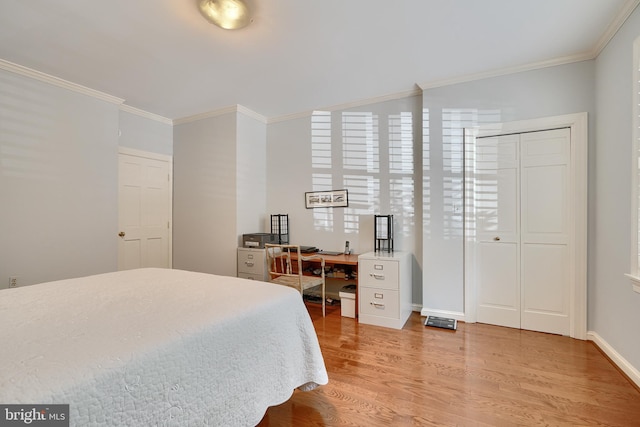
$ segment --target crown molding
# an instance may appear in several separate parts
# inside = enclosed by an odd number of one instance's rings
[[[316,111],[334,111],[350,109],[372,104],[380,103],[388,101],[422,95],[422,88],[416,88],[411,90],[389,94],[377,97],[360,100],[348,103],[340,104],[322,108],[318,108],[302,112],[270,118],[266,119],[268,124],[286,121],[296,119],[309,117]]]
[[[633,12],[640,4],[640,0],[627,0],[620,9],[618,13],[602,35],[596,44],[590,51],[581,53],[523,65],[492,70],[486,72],[464,75],[448,79],[436,80],[418,84],[421,89],[425,90],[494,77],[497,77],[515,73],[530,71],[538,69],[595,59],[614,36]]]
[[[609,25],[592,50],[592,54],[593,58],[597,57],[612,39],[640,3],[640,0],[627,0],[620,9],[616,16]]]
[[[120,110],[126,112],[156,121],[166,124],[173,125],[173,120],[159,115],[142,110],[125,104],[120,105]]]
[[[209,118],[212,118],[227,114],[238,113],[252,118],[266,124],[268,120],[263,116],[241,105],[234,105],[219,109],[173,120],[173,125],[178,125],[197,121]]]
[[[198,114],[175,119],[173,121],[173,126],[177,125],[189,123],[209,118],[217,117],[222,115],[229,114],[237,112],[237,106],[230,106],[223,108]]]
[[[497,69],[479,73],[464,75],[448,79],[435,80],[417,84],[418,88],[413,90],[395,93],[322,108],[269,118],[262,115],[241,105],[236,105],[173,120],[124,104],[125,100],[72,82],[4,60],[0,58],[0,69],[34,79],[118,105],[121,110],[163,123],[173,125],[177,125],[219,116],[231,113],[239,113],[252,118],[266,124],[281,122],[311,116],[314,111],[332,111],[343,110],[413,96],[421,95],[424,90],[430,89],[522,72],[594,59],[599,55],[619,30],[627,19],[640,4],[640,0],[627,0],[620,9],[618,13],[593,48],[588,52],[512,67]]]
[[[262,123],[266,124],[268,119],[264,116],[260,114],[241,105],[237,105],[237,112],[254,119]]]
[[[593,59],[592,53],[588,52],[532,63],[518,66],[502,68],[479,73],[464,75],[448,79],[437,80],[421,83],[417,85],[423,90],[437,88],[457,84],[495,77],[540,69],[555,66],[584,61]]]
[[[273,117],[267,119],[267,124],[271,124],[281,122],[303,118],[309,117],[316,111],[327,111],[327,109],[320,108],[311,110],[295,113],[279,116]]]
[[[79,93],[118,105],[123,103],[124,99],[119,98],[75,83],[53,76],[1,59],[0,60],[0,68],[7,71],[30,78]]]

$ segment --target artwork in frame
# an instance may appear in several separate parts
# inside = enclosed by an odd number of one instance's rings
[[[307,209],[327,207],[348,207],[348,192],[345,188],[341,190],[306,192],[305,195],[305,204]]]

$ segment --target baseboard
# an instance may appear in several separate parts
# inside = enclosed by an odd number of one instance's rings
[[[637,369],[623,357],[599,335],[595,332],[589,330],[587,333],[587,339],[595,343],[604,354],[635,384],[635,386],[640,390],[640,371]]]
[[[423,308],[420,312],[422,316],[434,316],[438,317],[451,318],[460,321],[465,321],[465,317],[464,313],[460,312],[456,312],[444,310],[431,309],[427,308]]]

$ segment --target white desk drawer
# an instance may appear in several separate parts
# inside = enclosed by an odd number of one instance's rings
[[[358,273],[359,279],[359,286],[367,286],[384,289],[399,290],[399,271],[398,262],[393,260],[359,259],[359,269]]]
[[[399,291],[391,290],[362,287],[361,285],[359,298],[360,314],[392,318],[394,319],[399,318]]]

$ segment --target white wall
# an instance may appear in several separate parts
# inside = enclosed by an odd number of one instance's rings
[[[596,60],[596,143],[591,155],[590,206],[588,324],[589,330],[595,332],[638,370],[640,370],[640,341],[637,336],[640,323],[640,294],[632,292],[630,281],[622,275],[630,272],[630,210],[632,134],[632,76],[633,40],[640,36],[640,8],[636,10]]]
[[[265,124],[235,112],[220,115],[174,126],[174,193],[173,264],[174,268],[232,276],[236,276],[236,251],[242,233],[258,231],[252,228],[260,226],[260,219],[264,213],[265,187],[264,168],[265,138]]]
[[[237,175],[237,220],[238,246],[242,245],[242,234],[261,232],[270,232],[269,218],[266,214],[266,166],[266,124],[244,114],[238,114],[237,139],[237,157],[236,161]]]
[[[172,156],[173,152],[173,125],[145,117],[125,111],[119,110],[119,145],[125,147],[154,153]]]
[[[235,275],[235,249],[237,216],[236,205],[236,112],[174,126],[174,149],[173,268],[225,275]]]
[[[117,178],[118,106],[95,98],[5,71],[0,70],[0,234],[0,288],[7,288],[9,276],[18,276],[18,285],[27,285],[47,281],[99,273],[115,270],[117,265]]]
[[[423,312],[444,312],[459,316],[464,314],[463,249],[461,208],[463,203],[462,186],[462,176],[463,128],[482,124],[514,121],[582,112],[588,111],[592,130],[595,105],[593,90],[595,61],[576,63],[425,90],[423,94],[423,105],[425,117],[423,135],[424,151],[424,209]],[[590,151],[595,142],[590,131]]]
[[[347,240],[355,254],[374,250],[373,214],[393,214],[396,228],[394,239],[395,249],[414,253],[414,274],[413,301],[421,301],[421,205],[420,201],[421,181],[421,143],[420,139],[421,113],[421,100],[419,96],[408,97],[374,103],[348,109],[325,112],[327,121],[320,125],[321,119],[309,116],[269,123],[267,131],[267,214],[289,214],[291,243],[314,246],[327,250],[342,250]],[[305,191],[347,189],[349,193],[349,207],[305,209]],[[360,123],[371,119],[371,133],[354,131],[346,132],[343,120],[353,123]],[[360,168],[348,165],[345,156],[355,155],[356,151],[367,158],[368,166]],[[362,142],[348,147],[344,140],[349,138]],[[394,161],[390,161],[390,147],[396,147]],[[401,120],[404,124],[403,132],[399,129]],[[320,167],[326,163],[330,161],[330,167]],[[404,167],[406,173],[397,172]],[[402,178],[406,186],[399,184]],[[314,175],[323,178],[314,180]]]

